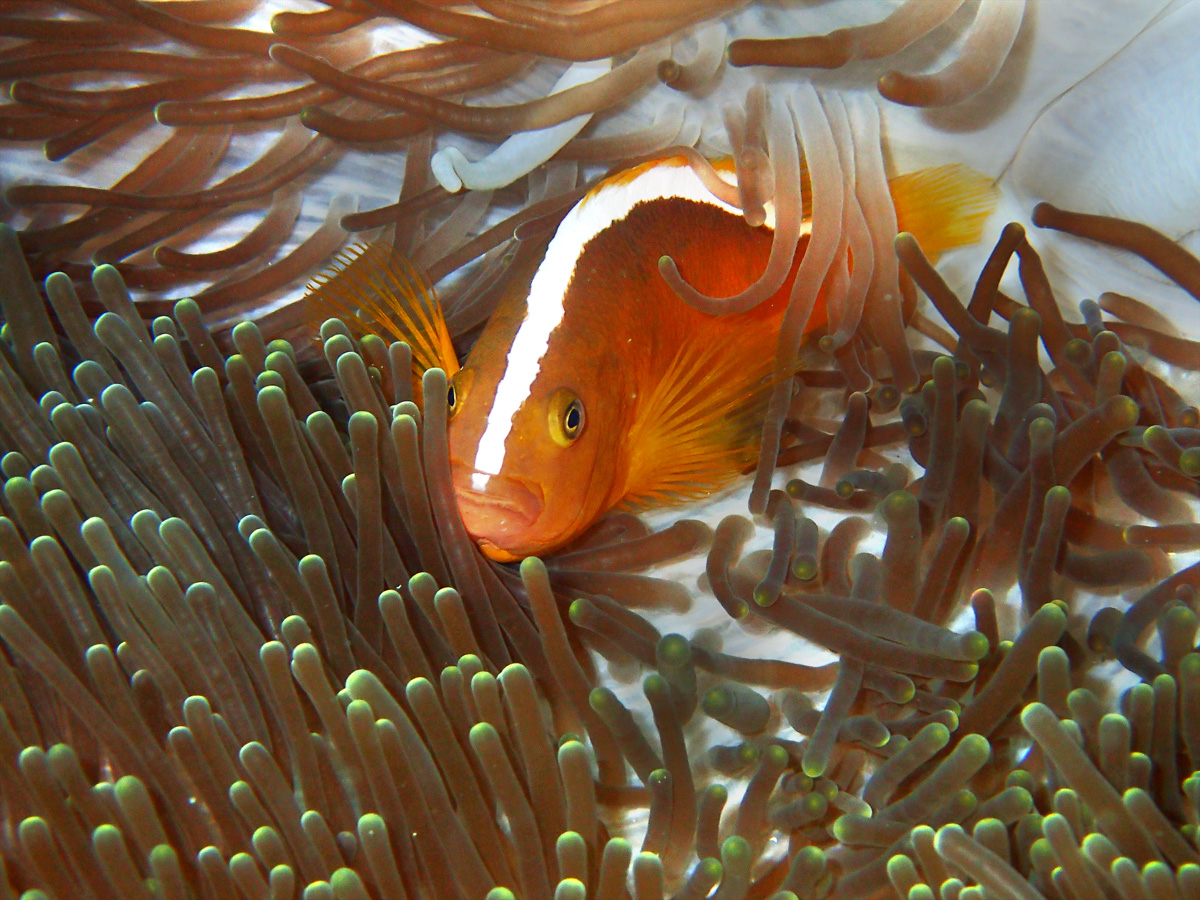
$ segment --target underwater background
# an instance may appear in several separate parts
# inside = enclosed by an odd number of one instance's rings
[[[733,3],[722,0],[261,2],[252,0],[28,0],[0,12],[0,181],[5,189],[0,238],[0,465],[5,477],[0,535],[0,897],[543,898],[1200,897],[1200,653],[1196,652],[1200,475],[1200,125],[1200,3],[1049,0]],[[712,158],[735,152],[743,182],[768,199],[802,180],[786,166],[788,139],[805,162],[803,209],[830,256],[815,278],[861,297],[836,309],[842,338],[808,343],[795,394],[783,397],[769,464],[706,501],[609,519],[567,553],[510,567],[485,561],[463,533],[449,487],[444,408],[415,406],[404,348],[304,314],[305,285],[350,242],[386,241],[430,272],[460,353],[566,211],[605,172],[683,145]],[[951,162],[995,178],[999,201],[978,245],[947,252],[932,270],[914,245],[869,231],[884,283],[852,284],[845,222],[877,201],[864,172],[899,174]],[[420,384],[428,397],[446,393],[435,371]]]

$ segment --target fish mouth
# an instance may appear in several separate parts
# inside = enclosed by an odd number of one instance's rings
[[[536,522],[544,507],[544,501],[540,485],[517,477],[502,475],[488,475],[461,464],[453,464],[452,481],[460,512],[468,531],[476,538],[498,544],[508,543],[502,538],[529,528]]]

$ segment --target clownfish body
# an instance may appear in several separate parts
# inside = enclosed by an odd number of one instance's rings
[[[372,311],[398,311],[361,326],[406,340],[414,347],[414,370],[438,364],[449,374],[449,441],[453,484],[464,525],[486,555],[502,562],[543,554],[570,543],[611,508],[663,505],[709,495],[756,460],[763,416],[772,385],[790,372],[775,372],[776,337],[809,236],[806,223],[790,274],[776,293],[749,311],[719,317],[699,311],[679,297],[659,273],[658,260],[670,255],[687,283],[708,296],[733,296],[759,279],[771,251],[773,220],[753,228],[736,208],[713,196],[681,156],[644,164],[601,182],[565,216],[530,279],[515,279],[462,364],[458,365],[436,302],[426,295],[406,265],[373,246],[317,288],[313,296],[324,309],[345,312],[362,304],[362,287],[342,294],[338,282],[369,262],[377,291],[394,278],[397,298],[370,303]],[[906,225],[901,196],[909,206],[934,205],[908,218],[939,223],[914,230],[923,244],[939,249],[975,240],[989,208],[990,182],[960,166],[929,171],[928,185],[910,182],[893,192],[902,228]],[[819,297],[807,330],[825,325],[825,299]],[[949,214],[954,226],[939,224]]]

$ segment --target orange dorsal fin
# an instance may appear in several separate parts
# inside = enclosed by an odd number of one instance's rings
[[[309,286],[305,301],[310,318],[318,324],[331,316],[339,318],[359,337],[370,334],[407,343],[411,349],[414,396],[421,397],[421,377],[427,369],[439,367],[451,377],[460,367],[438,299],[425,274],[406,257],[381,244],[359,244],[344,250],[327,270],[318,275]]]
[[[668,505],[703,497],[724,485],[756,461],[761,438],[762,423],[772,387],[795,371],[774,372],[770,353],[761,353],[762,341],[747,340],[734,347],[721,340],[694,340],[681,347],[663,376],[640,404],[628,434],[629,462],[625,492],[619,502],[627,508]]]
[[[950,164],[916,171],[890,179],[889,186],[897,216],[898,231],[911,233],[917,240],[926,256],[933,260],[945,250],[974,243],[980,239],[985,222],[997,204],[998,192],[992,179],[962,164]]]

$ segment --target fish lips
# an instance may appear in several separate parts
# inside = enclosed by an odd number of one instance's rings
[[[478,479],[472,476],[483,476],[470,467],[456,463],[452,470],[453,485],[460,513],[467,531],[478,541],[502,548],[525,542],[527,533],[536,523],[544,508],[544,499],[540,485],[515,477],[503,475],[488,475],[482,489],[477,489]]]

